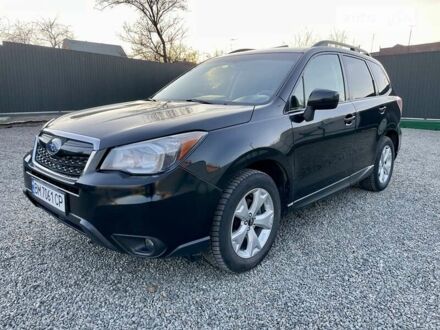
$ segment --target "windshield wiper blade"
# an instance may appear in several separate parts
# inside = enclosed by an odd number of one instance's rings
[[[188,99],[184,101],[189,102],[194,102],[204,104],[212,104],[211,102],[199,99],[195,99],[196,98],[192,99]]]

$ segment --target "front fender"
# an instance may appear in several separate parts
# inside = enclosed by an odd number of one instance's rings
[[[290,120],[287,116],[277,116],[275,117],[259,121],[253,121],[241,125],[218,130],[210,132],[204,140],[182,165],[187,170],[200,179],[221,188],[228,179],[235,173],[241,169],[246,168],[255,163],[266,160],[276,162],[287,176],[289,181],[293,180],[291,176],[293,172],[292,153],[293,138]]]

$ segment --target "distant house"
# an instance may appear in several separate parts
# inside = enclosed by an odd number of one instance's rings
[[[380,48],[380,52],[372,53],[373,56],[390,55],[405,54],[411,53],[430,52],[439,52],[440,50],[440,42],[437,42],[433,43],[428,43],[408,46],[397,44],[395,46],[386,48]]]
[[[98,43],[83,41],[76,40],[64,39],[63,43],[62,48],[65,49],[84,52],[108,55],[123,57],[127,57],[126,53],[120,45],[114,45],[108,44]]]

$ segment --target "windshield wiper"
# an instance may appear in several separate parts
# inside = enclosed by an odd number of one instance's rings
[[[192,99],[188,99],[184,101],[189,102],[194,102],[204,104],[212,104],[211,102],[199,99],[195,99],[196,98]]]

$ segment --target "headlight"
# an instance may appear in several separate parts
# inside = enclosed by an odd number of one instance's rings
[[[105,159],[101,166],[101,170],[119,170],[135,174],[154,174],[162,172],[168,169],[186,156],[189,152],[207,133],[205,132],[190,132],[161,138],[114,148],[110,152]]]

